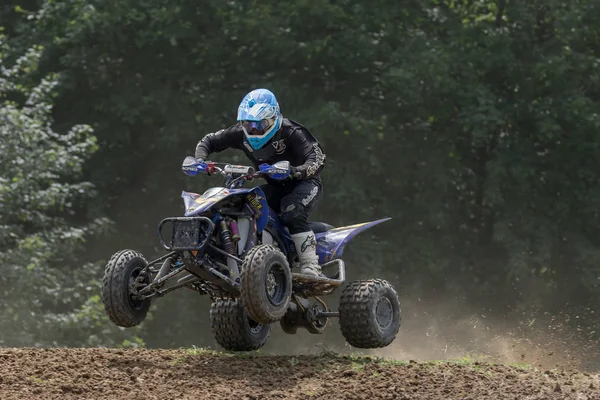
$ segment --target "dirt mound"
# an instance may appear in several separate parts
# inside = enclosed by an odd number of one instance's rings
[[[229,399],[463,399],[600,399],[600,375],[562,371],[547,371],[465,361],[461,363],[422,363],[389,361],[364,357],[338,356],[330,354],[315,356],[274,356],[222,354],[210,351],[185,350],[53,349],[0,349],[0,399],[7,400],[20,399]]]

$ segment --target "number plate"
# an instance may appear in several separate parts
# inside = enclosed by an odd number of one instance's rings
[[[205,247],[214,229],[214,225],[211,220],[205,217],[176,217],[174,218],[167,218],[161,221],[158,227],[158,232],[161,243],[165,249],[173,251],[176,250],[200,250]],[[171,225],[170,231],[166,238],[163,236],[162,229],[165,224]]]
[[[198,247],[200,241],[201,229],[201,225],[200,221],[196,220],[192,220],[188,221],[173,221],[173,237],[172,246],[176,248],[194,248]]]

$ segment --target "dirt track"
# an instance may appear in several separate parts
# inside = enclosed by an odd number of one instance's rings
[[[0,400],[25,399],[278,399],[282,398],[305,399],[566,399],[600,399],[600,375],[540,370],[473,363],[451,363],[437,364],[382,362],[371,359],[327,355],[290,357],[276,356],[221,355],[213,352],[180,350],[57,349],[0,349]]]

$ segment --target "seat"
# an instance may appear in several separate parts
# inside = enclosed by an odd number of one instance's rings
[[[333,226],[323,222],[309,222],[309,226],[311,229],[315,234],[322,233],[326,232],[334,228]]]

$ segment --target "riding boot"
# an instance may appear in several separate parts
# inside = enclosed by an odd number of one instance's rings
[[[290,235],[293,241],[297,252],[300,264],[300,274],[309,275],[323,277],[319,263],[318,255],[316,253],[316,244],[315,235],[311,230],[306,232]]]

